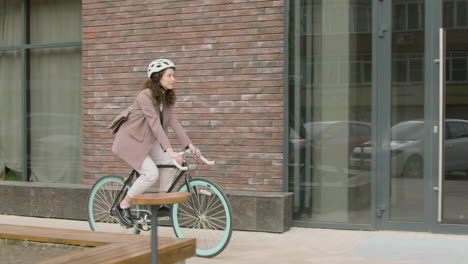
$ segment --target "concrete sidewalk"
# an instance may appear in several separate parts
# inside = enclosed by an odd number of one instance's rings
[[[332,264],[461,264],[468,263],[468,236],[456,235],[445,235],[409,232],[373,231],[357,231],[322,229],[304,228],[293,228],[289,231],[281,234],[235,231],[228,247],[224,252],[212,259],[194,258],[187,260],[186,264],[199,264],[212,263],[235,264],[245,263],[250,264],[296,264],[309,263]],[[85,230],[89,230],[88,222],[80,221],[0,215],[0,224],[9,224]],[[159,227],[160,235],[173,236],[172,228]]]

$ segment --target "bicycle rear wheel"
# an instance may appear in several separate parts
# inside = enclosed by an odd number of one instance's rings
[[[113,210],[111,209],[116,199],[121,200],[117,197],[124,186],[124,178],[119,176],[109,175],[98,180],[91,189],[88,198],[87,205],[88,221],[92,231],[127,233],[139,234],[140,230],[136,226],[129,229],[122,227],[118,219],[114,214]],[[139,216],[140,209],[138,205],[133,205],[131,209],[134,215]],[[131,187],[127,185],[127,190]]]
[[[229,243],[232,233],[231,208],[228,200],[220,188],[215,184],[208,180],[195,178],[190,181],[190,185],[192,189],[191,198],[188,202],[173,205],[172,210],[172,216],[173,228],[177,237],[184,238],[196,238],[196,254],[201,257],[212,257],[217,255],[223,251]],[[182,192],[188,192],[187,185],[185,184],[178,189]]]

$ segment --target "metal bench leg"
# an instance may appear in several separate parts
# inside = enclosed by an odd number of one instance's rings
[[[158,205],[152,205],[151,208],[151,235],[151,264],[158,264],[158,240],[157,231],[158,227],[157,223],[158,211]]]

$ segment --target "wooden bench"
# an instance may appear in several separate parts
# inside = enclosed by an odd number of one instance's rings
[[[10,225],[0,225],[0,238],[9,239],[76,245],[93,247],[76,252],[46,260],[38,263],[45,264],[52,264],[65,263],[70,264],[125,263],[132,264],[145,263],[149,263],[151,258],[150,237],[138,235],[98,232],[78,230],[38,227]],[[189,239],[179,238],[159,237],[158,250],[159,263],[164,264],[183,263],[185,259],[189,258],[195,255],[195,239]]]
[[[188,201],[190,198],[190,194],[186,192],[176,192],[172,193],[148,193],[136,196],[132,198],[132,203],[140,205],[151,205],[151,264],[158,264],[158,236],[157,231],[158,227],[157,220],[158,214],[158,210],[161,205],[181,203]]]

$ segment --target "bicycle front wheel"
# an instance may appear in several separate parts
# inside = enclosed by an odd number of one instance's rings
[[[173,227],[177,237],[182,238],[196,238],[196,255],[202,257],[212,257],[217,255],[223,251],[229,243],[232,233],[231,207],[227,198],[220,188],[215,184],[210,181],[203,179],[192,179],[189,184],[191,185],[190,200],[184,203],[178,204],[174,204],[172,208],[172,217]],[[187,184],[183,184],[178,190],[182,192],[188,192]]]
[[[120,202],[120,198],[118,197],[123,189],[125,180],[121,176],[108,175],[98,180],[91,189],[88,198],[87,205],[88,221],[90,226],[93,231],[109,232],[128,233],[138,234],[140,231],[136,226],[132,228],[128,229],[120,225],[120,221],[114,214],[112,207],[115,201]],[[134,215],[136,213],[138,218],[140,209],[138,205],[133,205],[131,209]],[[131,187],[128,185],[124,187],[128,190]]]

